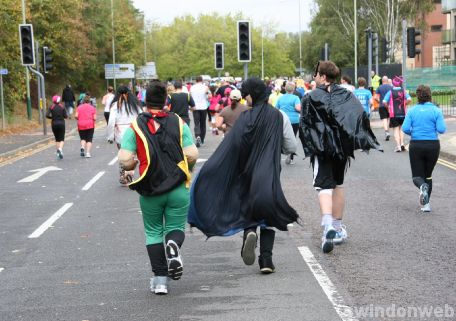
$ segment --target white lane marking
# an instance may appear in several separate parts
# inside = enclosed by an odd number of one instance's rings
[[[49,166],[47,167],[31,170],[28,171],[31,172],[37,172],[33,174],[18,181],[18,183],[27,183],[32,182],[36,180],[45,174],[50,171],[59,171],[63,169],[53,166]]]
[[[196,163],[202,163],[207,161],[209,159],[197,159]]]
[[[115,164],[118,160],[118,157],[117,156],[115,157],[110,161],[108,165],[111,166]]]
[[[336,288],[315,258],[309,248],[305,246],[301,247],[297,247],[304,260],[313,274],[319,284],[328,298],[336,312],[343,321],[359,321],[355,317],[352,308],[344,304],[342,296],[338,293]]]
[[[101,171],[92,178],[82,189],[82,190],[86,191],[90,189],[95,182],[102,176],[105,174],[105,171]]]
[[[56,221],[72,206],[73,206],[73,203],[66,203],[56,212],[47,220],[31,234],[27,237],[30,238],[38,238]]]
[[[4,269],[5,268],[0,268],[0,272],[2,272]]]

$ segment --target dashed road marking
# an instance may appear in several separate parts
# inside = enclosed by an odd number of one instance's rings
[[[338,292],[336,288],[314,256],[308,247],[304,246],[302,247],[298,247],[298,250],[319,284],[328,298],[336,312],[343,321],[359,321],[354,317],[354,313],[351,307],[347,306],[344,302],[342,296]]]
[[[85,191],[86,191],[90,189],[95,182],[102,176],[105,174],[105,171],[102,171],[98,173],[81,189]]]
[[[118,160],[118,157],[117,156],[115,157],[110,161],[108,165],[111,166],[115,164]]]
[[[66,203],[56,212],[47,220],[31,234],[27,237],[30,238],[37,238],[39,237],[56,221],[74,204],[72,203]]]

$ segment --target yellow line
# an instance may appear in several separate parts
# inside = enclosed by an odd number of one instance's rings
[[[456,164],[452,163],[442,159],[439,159],[438,162],[439,164],[454,170],[456,170]]]

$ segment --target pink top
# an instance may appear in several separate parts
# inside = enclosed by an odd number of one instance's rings
[[[84,130],[91,129],[95,127],[95,124],[94,115],[96,115],[96,108],[91,105],[87,103],[86,103],[79,105],[77,109],[78,117],[78,130]]]
[[[218,104],[220,100],[220,95],[215,95],[217,96],[212,96],[212,97],[209,102],[210,102],[209,109],[211,111],[216,111],[216,107]]]

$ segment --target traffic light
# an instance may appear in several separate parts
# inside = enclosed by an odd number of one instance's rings
[[[215,69],[218,70],[223,70],[224,68],[224,43],[215,43],[214,46],[215,55],[214,53],[215,59]]]
[[[377,33],[373,33],[372,36],[372,44],[373,56],[375,62],[377,60],[375,60],[378,56],[378,35]]]
[[[386,62],[388,59],[390,55],[390,43],[386,38],[382,38],[381,41],[381,60],[382,62]]]
[[[250,21],[237,21],[237,30],[238,52],[238,62],[251,62],[251,38]]]
[[[53,65],[49,63],[53,61],[52,53],[54,52],[51,49],[46,46],[43,46],[42,50],[43,62],[43,67],[44,73],[46,73],[53,68]]]
[[[30,66],[35,65],[35,50],[34,45],[33,28],[32,24],[19,24],[19,35],[21,51],[21,61],[22,65],[26,66]]]
[[[416,47],[421,43],[420,38],[421,32],[413,27],[409,27],[408,29],[407,27],[407,49],[408,57],[410,58],[414,58],[416,54],[420,54],[421,50]]]

